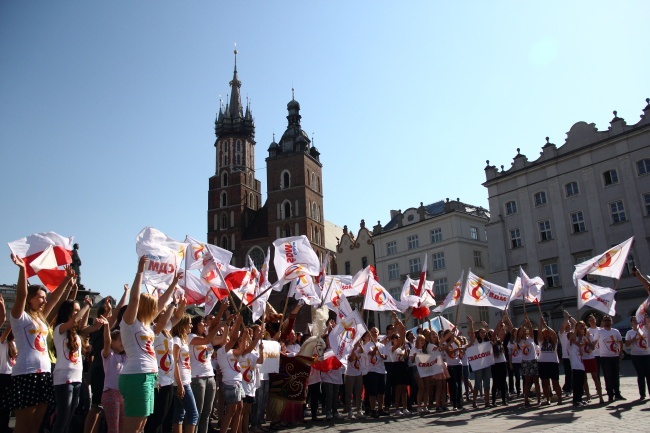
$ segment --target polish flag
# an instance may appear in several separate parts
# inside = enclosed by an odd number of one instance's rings
[[[271,285],[268,280],[269,265],[270,259],[270,248],[268,248],[264,263],[261,268],[255,290],[255,297],[259,297],[252,302],[252,317],[254,323],[256,321],[263,316],[265,311],[267,302],[271,294],[271,290],[267,290]],[[266,292],[262,294],[265,290]]]
[[[52,245],[50,245],[35,259],[31,263],[32,268],[45,287],[51,292],[57,288],[66,277],[66,271],[58,269],[57,259]]]
[[[426,279],[427,269],[427,259],[428,255],[426,253],[425,256],[424,263],[421,269],[420,277],[418,283],[417,289],[415,290],[414,291],[414,295],[420,297],[422,296],[422,290],[423,290]]]
[[[15,256],[19,257],[25,262],[26,274],[28,278],[36,275],[36,271],[32,268],[31,263],[43,253],[48,247],[52,247],[53,252],[56,259],[57,267],[72,263],[72,259],[71,255],[73,250],[74,238],[73,236],[66,238],[54,232],[48,232],[34,234],[8,243],[9,248]]]
[[[318,361],[312,363],[311,367],[322,372],[326,373],[332,370],[336,370],[342,367],[343,365],[339,359],[335,355],[333,351],[329,351],[329,355],[327,352],[324,356],[328,356],[322,360]]]

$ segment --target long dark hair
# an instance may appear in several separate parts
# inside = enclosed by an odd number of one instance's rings
[[[15,359],[17,356],[17,349],[14,341],[14,337],[13,330],[11,330],[8,334],[6,339],[7,343],[7,351],[9,359]]]
[[[74,313],[74,308],[77,301],[71,300],[65,300],[60,307],[56,318],[55,327],[63,323],[67,322],[73,317]],[[76,352],[79,348],[79,343],[77,339],[77,326],[75,323],[67,332],[67,338],[68,340],[67,345],[68,349],[72,352]]]

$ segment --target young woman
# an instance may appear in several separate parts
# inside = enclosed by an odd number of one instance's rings
[[[494,363],[491,367],[491,372],[493,381],[492,392],[492,406],[497,407],[496,398],[497,391],[501,393],[502,403],[504,406],[508,405],[507,380],[507,376],[508,372],[504,347],[503,340],[505,333],[502,320],[498,324],[494,331],[489,331],[487,337],[492,342],[494,361]]]
[[[56,406],[56,415],[52,433],[60,433],[68,431],[71,419],[79,402],[83,369],[82,345],[77,324],[89,309],[89,304],[85,303],[83,311],[75,300],[65,300],[59,309],[55,324],[53,340],[57,355],[57,361],[53,373],[53,381]]]
[[[26,270],[24,260],[12,254],[12,260],[19,268],[19,276],[16,291],[16,299],[10,315],[10,323],[14,333],[16,346],[18,353],[15,364],[12,370],[12,382],[10,395],[11,405],[15,412],[16,421],[14,433],[32,433],[38,431],[49,403],[53,402],[53,386],[50,361],[47,344],[48,326],[45,318],[52,310],[59,300],[66,287],[71,283],[75,273],[69,268],[66,269],[66,276],[62,283],[50,296],[47,301],[47,290],[42,286],[27,286]]]
[[[429,394],[427,385],[425,383],[425,378],[421,378],[416,365],[415,377],[416,383],[417,381],[418,390],[416,398],[417,410],[421,415],[428,411],[428,404]],[[420,335],[416,338],[414,349],[410,352],[409,357],[414,364],[417,365],[417,354],[426,354],[427,339],[424,335]]]
[[[104,319],[105,325],[103,326],[104,338],[104,345],[101,352],[104,368],[104,388],[102,394],[102,404],[108,429],[108,433],[122,433],[124,429],[124,401],[118,389],[118,379],[123,367],[126,357],[119,330],[110,331],[108,322]]]
[[[192,389],[190,385],[191,381],[190,350],[189,346],[188,335],[191,329],[191,323],[189,315],[183,314],[182,318],[172,329],[174,359],[176,363],[175,368],[175,372],[177,397],[174,401],[173,417],[172,420],[174,433],[181,433],[181,424],[183,433],[193,433],[198,422],[198,413]]]
[[[348,363],[345,375],[345,408],[348,414],[348,419],[353,420],[357,418],[364,418],[361,412],[362,392],[363,388],[362,371],[363,349],[362,344],[362,340],[360,339],[353,348],[348,358]],[[356,416],[354,415],[352,407],[352,399],[353,393],[355,398]]]
[[[485,408],[490,408],[490,391],[491,369],[489,366],[478,370],[473,370],[475,380],[474,384],[473,399],[473,408],[477,408],[476,400],[479,392],[483,390]],[[486,329],[483,327],[478,330],[474,331],[474,322],[471,316],[467,316],[469,327],[469,331],[470,341],[468,347],[477,344],[489,341],[488,338]]]
[[[647,321],[643,334],[640,332],[636,316],[632,316],[630,320],[633,327],[627,333],[625,339],[625,345],[631,348],[631,354],[632,362],[636,372],[639,395],[640,400],[646,399],[646,383],[647,385],[647,390],[650,391],[650,350],[647,339],[650,329],[650,321]]]
[[[0,337],[0,432],[9,432],[10,408],[6,401],[9,396],[9,392],[11,384],[11,377],[12,369],[15,364],[17,353],[13,335],[9,324]],[[6,312],[4,300],[0,294],[0,327],[4,324],[6,317]]]
[[[602,388],[599,375],[598,374],[598,368],[594,353],[595,352],[596,342],[591,340],[591,335],[588,331],[586,325],[583,321],[578,321],[575,326],[575,344],[580,347],[581,358],[585,375],[590,374],[595,385],[599,398],[600,405],[605,403],[602,395]],[[591,397],[586,377],[583,381],[584,388],[584,392],[586,392],[587,401],[590,401]],[[576,388],[573,388],[574,396],[576,392]]]
[[[518,341],[519,328],[512,328],[511,336],[512,336],[507,348],[509,352],[509,359],[510,367],[513,372],[515,389],[517,398],[521,397],[521,369],[522,353],[519,348]]]
[[[125,433],[137,433],[143,430],[147,417],[153,413],[154,405],[154,388],[156,384],[158,367],[156,361],[154,346],[155,335],[152,326],[153,320],[167,303],[172,295],[179,277],[177,274],[172,283],[164,293],[157,300],[151,295],[146,293],[140,294],[143,273],[148,263],[148,257],[142,256],[139,261],[138,268],[131,291],[128,303],[120,324],[121,335],[127,359],[119,378],[119,389],[124,399],[125,409],[125,421],[124,425]]]
[[[582,400],[584,390],[584,386],[586,382],[585,371],[585,366],[583,362],[584,347],[581,347],[575,331],[570,331],[567,333],[567,337],[569,344],[568,353],[572,370],[573,405],[575,407],[579,407],[585,404]]]
[[[392,383],[394,387],[395,411],[395,415],[399,416],[411,414],[408,409],[408,395],[407,391],[408,377],[408,367],[406,361],[406,352],[404,347],[405,343],[404,336],[400,330],[395,333],[391,336],[389,344],[393,359],[392,366]]]
[[[373,417],[385,416],[390,415],[383,410],[385,387],[385,380],[386,372],[384,362],[388,357],[383,352],[384,345],[377,341],[379,330],[374,326],[370,331],[369,338],[365,338],[369,341],[363,347],[364,352],[368,354],[368,370],[366,382],[366,392],[369,396],[370,410]]]
[[[558,399],[557,405],[562,405],[562,391],[559,382],[559,360],[557,352],[558,338],[554,330],[548,327],[543,317],[541,320],[541,330],[540,353],[538,361],[539,376],[541,380],[544,395],[547,405],[551,405],[551,391],[550,387],[551,383]]]
[[[244,354],[245,350],[243,338],[240,338],[240,327],[242,323],[242,314],[237,316],[232,327],[226,326],[221,336],[217,338],[216,345],[221,346],[217,351],[217,362],[222,374],[222,379],[224,394],[225,410],[225,414],[220,421],[220,433],[227,433],[229,428],[234,432],[238,432],[240,425],[244,394],[242,384],[242,374],[238,362],[238,358]]]
[[[564,384],[561,388],[567,397],[572,391],[572,375],[571,377],[572,369],[568,351],[570,344],[568,338],[568,334],[575,329],[576,320],[565,310],[564,315],[565,319],[562,324],[558,336],[559,343],[562,349],[562,361],[565,378],[564,379]]]
[[[448,343],[444,346],[443,355],[443,360],[447,365],[447,367],[450,377],[447,382],[450,395],[450,401],[454,410],[459,410],[463,409],[462,379],[462,370],[463,368],[460,353],[461,343],[456,334],[456,329],[452,330],[447,330],[443,331],[443,339],[448,339]],[[449,337],[446,335],[451,334]]]
[[[540,404],[541,400],[536,344],[533,338],[533,329],[532,324],[527,317],[518,331],[518,335],[517,344],[522,353],[521,371],[524,379],[524,404],[526,408],[530,406],[529,396],[533,382],[535,386],[537,397],[537,403]]]
[[[252,406],[255,402],[255,396],[258,366],[264,362],[264,355],[261,328],[256,325],[247,329],[249,338],[252,343],[249,347],[259,347],[259,351],[253,349],[242,355],[239,359],[239,365],[242,372],[242,385],[244,392],[241,427],[241,433],[249,433],[249,423]]]

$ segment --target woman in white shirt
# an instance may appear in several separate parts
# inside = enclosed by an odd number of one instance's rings
[[[524,379],[524,403],[525,407],[530,407],[529,395],[534,382],[537,395],[537,403],[540,404],[541,400],[541,396],[539,380],[539,373],[537,357],[537,346],[533,337],[533,331],[532,324],[527,317],[518,331],[517,344],[522,353],[521,372]]]
[[[543,317],[541,320],[541,330],[540,353],[538,361],[539,376],[541,380],[544,396],[546,400],[546,404],[550,405],[552,396],[550,387],[551,383],[558,400],[558,405],[562,405],[562,391],[559,382],[559,360],[557,352],[558,338],[554,330],[548,327]]]
[[[12,369],[16,359],[17,353],[16,347],[14,341],[14,337],[9,324],[0,337],[0,431],[9,431],[10,412],[10,408],[6,401],[9,396],[11,381],[11,377]],[[0,294],[0,326],[5,323],[6,313],[4,300]]]
[[[199,417],[192,389],[190,385],[191,381],[190,349],[188,335],[191,329],[190,315],[184,314],[180,321],[172,328],[174,358],[176,363],[175,369],[176,389],[177,393],[174,402],[174,406],[172,419],[173,433],[180,433],[182,424],[184,433],[193,433],[198,422]]]
[[[637,375],[637,382],[639,393],[640,400],[646,399],[646,382],[647,384],[647,389],[650,390],[650,348],[648,344],[648,336],[650,332],[650,321],[646,321],[644,333],[639,332],[638,322],[635,315],[631,317],[632,328],[627,333],[625,337],[625,346],[631,348],[631,356],[633,365]]]

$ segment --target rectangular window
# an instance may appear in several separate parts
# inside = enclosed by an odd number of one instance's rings
[[[592,258],[593,256],[592,252],[591,251],[587,251],[585,252],[581,252],[574,255],[575,259],[575,263],[576,265],[588,260]],[[582,279],[582,280],[594,283],[597,281],[597,277],[589,274],[586,274]]]
[[[574,182],[567,183],[565,186],[566,196],[569,197],[574,196],[579,194],[579,192],[578,183],[574,181]]]
[[[575,233],[579,233],[584,232],[586,231],[586,227],[583,214],[580,210],[577,212],[571,213],[570,216],[572,227],[572,232]]]
[[[346,261],[345,264],[345,274],[347,275],[351,275],[351,266],[350,261]]]
[[[387,255],[392,255],[397,253],[397,248],[396,241],[389,241],[391,242],[387,242]]]
[[[644,159],[637,162],[637,167],[638,175],[641,176],[650,173],[650,159]]]
[[[522,246],[522,243],[521,236],[519,228],[510,230],[511,249],[512,248],[518,248]]]
[[[541,206],[546,204],[547,203],[546,194],[543,190],[534,194],[534,198],[535,206]]]
[[[431,233],[431,243],[437,243],[442,241],[442,232],[441,228],[436,228],[432,230],[431,229],[430,235]]]
[[[409,250],[414,249],[419,247],[418,235],[407,236],[408,248]]]
[[[444,269],[445,267],[445,259],[444,252],[440,252],[436,253],[433,253],[432,257],[433,259],[433,269],[435,270]]]
[[[444,318],[450,322],[452,322],[453,323],[455,319],[454,317],[454,313],[452,312],[444,312],[440,315]]]
[[[611,170],[605,171],[603,174],[604,185],[607,186],[611,185],[619,183],[618,182],[618,178],[617,171],[613,169]]]
[[[547,287],[549,288],[560,287],[560,278],[559,274],[558,265],[556,262],[544,264],[544,275]]]
[[[478,240],[478,228],[476,227],[470,227],[470,235],[471,239],[476,240]]]
[[[626,216],[624,207],[623,202],[619,200],[620,201],[613,202],[609,204],[610,207],[612,223],[614,224],[619,223],[626,221]]]
[[[650,215],[650,193],[645,193],[647,194],[643,194],[643,201],[645,209],[646,215]]]
[[[362,268],[365,269],[368,265],[368,261],[367,257],[362,257]]]
[[[516,202],[514,201],[510,201],[505,204],[506,210],[506,215],[516,214],[517,213],[517,209]]]
[[[388,264],[388,268],[389,280],[396,280],[400,278],[399,271],[399,267],[397,263],[391,263],[393,264]]]
[[[478,306],[479,320],[480,322],[484,322],[489,323],[489,307],[484,306],[480,306],[479,308]]]
[[[449,293],[447,279],[446,277],[438,279],[434,280],[434,289],[435,293],[438,297],[439,294],[440,299],[444,299],[444,297]]]
[[[474,262],[474,266],[477,267],[483,267],[482,260],[482,255],[481,251],[473,251]]]
[[[624,276],[628,276],[632,275],[632,267],[635,266],[634,254],[632,250],[630,249],[621,275]]]
[[[412,274],[419,274],[421,271],[420,258],[412,258],[414,259],[409,259],[409,273]]]
[[[543,221],[539,221],[538,224],[540,236],[540,239],[542,242],[547,241],[552,239],[551,227],[550,222],[549,220],[545,220]]]

